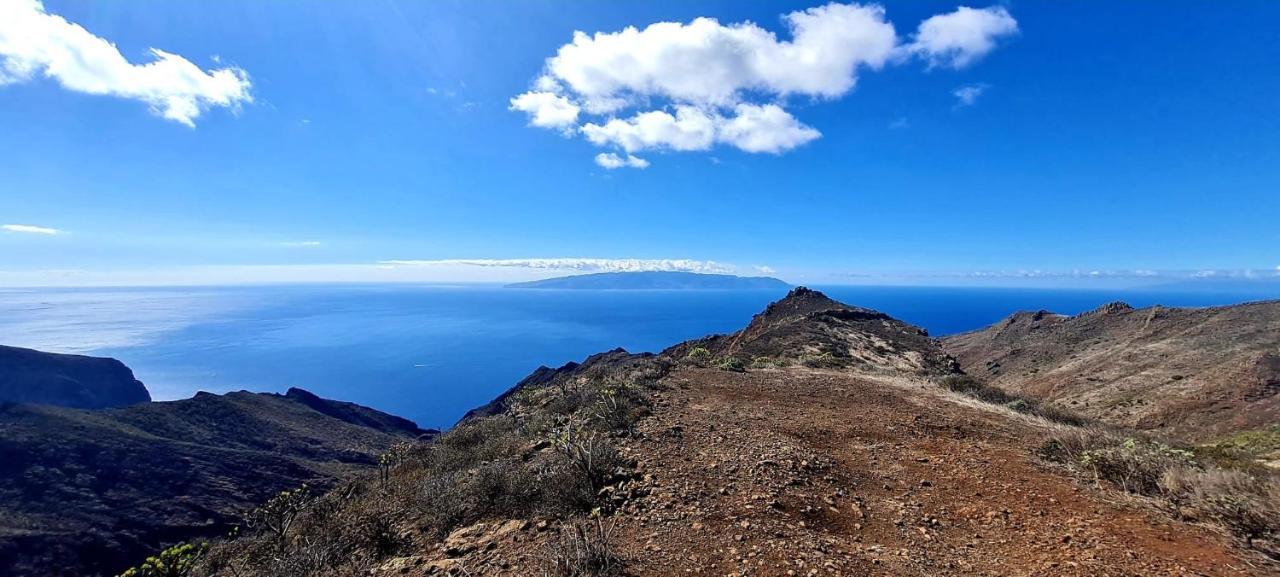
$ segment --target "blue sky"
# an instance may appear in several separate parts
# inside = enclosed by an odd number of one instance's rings
[[[0,230],[0,284],[140,284],[328,280],[506,280],[577,271],[651,268],[769,272],[796,282],[937,282],[1025,275],[1066,278],[1097,271],[1122,277],[1250,270],[1274,276],[1280,263],[1280,47],[1274,42],[1280,3],[977,3],[986,21],[947,21],[941,37],[922,38],[917,28],[928,18],[956,14],[956,2],[885,2],[882,19],[896,31],[889,44],[871,47],[875,8],[811,3],[662,2],[642,3],[452,2],[87,2],[0,0],[29,18],[60,18],[109,43],[134,67],[153,62],[152,47],[183,61],[148,76],[87,70],[97,84],[50,67],[46,38],[0,26],[0,224],[16,225]],[[705,52],[683,52],[657,33],[612,43],[615,32],[662,22],[689,24],[701,16],[718,20],[703,30],[723,41],[748,20],[761,33],[728,48],[758,51],[759,70],[718,69]],[[787,14],[810,9],[815,22],[838,24],[834,37],[811,34],[810,55],[854,58],[851,73],[794,63]],[[572,122],[541,128],[512,99],[531,92],[550,93],[583,110]],[[629,122],[644,113],[675,114],[684,106],[716,128],[701,134],[646,133]],[[594,35],[556,70],[548,61],[577,31]],[[778,112],[781,123],[750,123],[739,106]],[[604,153],[616,162],[647,165],[606,169],[596,161]],[[601,107],[610,94],[627,101],[611,111]],[[838,8],[863,20],[834,21]]]

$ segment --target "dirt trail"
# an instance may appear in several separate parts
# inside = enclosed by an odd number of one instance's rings
[[[628,502],[616,518],[615,539],[629,563],[628,574],[645,575],[1036,575],[1264,575],[1268,570],[1253,567],[1216,532],[1172,521],[1136,503],[1104,500],[1105,495],[1035,461],[1029,450],[1038,436],[1031,426],[1002,414],[965,407],[929,394],[850,375],[793,369],[741,373],[704,369],[678,370],[666,379],[673,389],[663,394],[654,415],[640,425],[644,436],[625,445],[640,465],[648,495]]]

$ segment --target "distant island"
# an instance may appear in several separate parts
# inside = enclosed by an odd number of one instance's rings
[[[506,288],[541,289],[617,290],[741,290],[789,289],[790,285],[779,279],[770,277],[743,277],[734,275],[663,271],[642,272],[614,272],[577,275],[509,284]]]

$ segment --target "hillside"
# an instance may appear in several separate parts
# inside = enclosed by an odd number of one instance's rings
[[[1231,519],[1186,491],[1210,487],[1204,479],[1236,478],[1243,473],[1196,464],[1160,490],[1180,499],[1178,509],[1168,509],[1141,485],[1123,485],[1139,498],[1118,498],[1123,478],[1106,469],[1082,470],[1084,462],[1140,462],[1156,476],[1195,459],[1163,445],[1125,441],[1089,427],[1043,419],[1023,400],[987,402],[925,331],[871,310],[848,306],[801,287],[757,316],[740,332],[678,344],[657,355],[612,351],[557,369],[543,368],[433,442],[404,453],[386,477],[368,474],[308,504],[287,536],[260,532],[215,544],[193,574],[254,576],[347,575],[655,576],[676,575],[1268,575],[1277,569],[1262,552],[1272,552],[1280,513],[1264,504],[1269,477],[1248,477],[1262,489],[1237,489],[1229,496],[1262,523],[1223,531]],[[378,527],[374,533],[352,533],[350,527]]]
[[[0,346],[0,401],[44,404],[86,409],[95,409],[150,402],[150,396],[143,384],[134,378],[132,371],[117,359],[51,353],[15,347]]]
[[[395,443],[415,439],[424,434],[413,423],[356,405],[324,400],[294,388],[285,395],[239,392],[222,395],[200,393],[190,400],[138,404],[116,409],[89,411],[43,405],[0,403],[0,574],[14,576],[113,575],[167,543],[224,534],[247,511],[282,490],[308,483],[319,488],[329,487],[334,480],[375,465],[379,455]]]
[[[509,284],[507,288],[602,290],[750,290],[787,289],[791,286],[778,279],[770,277],[744,277],[732,275],[662,271],[622,272],[585,274]]]
[[[1043,400],[1107,423],[1199,439],[1280,424],[1280,308],[1280,300],[1212,308],[1182,308],[1154,307],[1138,309],[1116,302],[1070,318],[1045,311],[1019,313],[985,329],[944,339],[945,347],[969,373],[1011,392]]]

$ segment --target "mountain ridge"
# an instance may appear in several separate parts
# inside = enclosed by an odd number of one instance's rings
[[[639,271],[635,272],[612,272],[575,275],[508,284],[505,288],[532,289],[602,290],[759,290],[788,288],[792,285],[771,277],[747,277],[725,274],[696,273],[673,271]]]
[[[1045,311],[1016,313],[984,329],[943,338],[944,347],[971,374],[1009,391],[1057,405],[1108,423],[1200,439],[1280,423],[1280,301],[1259,301],[1226,306],[1187,308],[1155,306],[1138,309],[1117,301],[1074,316],[1059,315]]]

